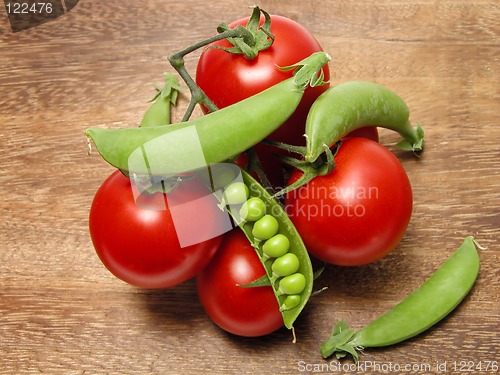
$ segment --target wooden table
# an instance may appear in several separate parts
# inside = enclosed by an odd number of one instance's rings
[[[390,87],[408,101],[413,121],[420,121],[426,129],[427,148],[420,158],[395,150],[397,134],[381,131],[381,141],[402,160],[414,189],[414,213],[406,235],[397,249],[379,263],[357,268],[329,267],[318,285],[330,288],[312,301],[296,325],[298,341],[295,345],[286,329],[262,338],[249,339],[230,336],[213,325],[199,305],[192,280],[170,290],[140,290],[116,279],[99,263],[88,234],[88,213],[95,191],[112,170],[96,153],[88,157],[84,128],[96,126],[131,127],[139,122],[153,91],[153,83],[161,83],[163,71],[171,71],[165,56],[214,34],[218,22],[235,20],[251,13],[239,2],[186,0],[182,2],[98,0],[82,0],[72,11],[58,19],[16,34],[11,31],[5,10],[0,6],[0,211],[0,374],[199,374],[245,374],[372,373],[378,370],[411,370],[415,373],[451,373],[499,360],[499,235],[500,131],[498,119],[500,78],[499,5],[494,0],[398,1],[260,1],[262,7],[272,13],[288,16],[306,26],[332,56],[333,81],[370,80]],[[318,348],[338,319],[345,319],[356,329],[386,311],[422,283],[470,234],[486,249],[480,252],[482,268],[474,289],[456,311],[428,332],[402,344],[380,350],[367,350],[359,368],[347,368],[351,361],[322,360]],[[187,68],[194,72],[199,52],[187,58]],[[183,97],[174,117],[178,120],[188,101]]]

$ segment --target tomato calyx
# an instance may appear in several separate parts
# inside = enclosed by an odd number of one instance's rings
[[[253,59],[257,56],[259,52],[268,48],[274,43],[274,36],[271,32],[271,18],[269,14],[258,6],[254,6],[252,14],[248,22],[245,27],[241,26],[237,26],[233,29],[241,31],[241,36],[235,37],[229,37],[225,39],[233,46],[231,47],[211,46],[210,48],[220,49],[233,54],[242,54],[249,60]],[[221,23],[217,28],[217,30],[220,34],[232,30],[227,24]],[[261,12],[264,17],[264,21],[263,25],[259,27],[261,15]]]
[[[277,155],[280,160],[286,164],[303,172],[302,176],[298,180],[277,192],[273,196],[274,198],[278,198],[306,184],[318,176],[322,176],[330,174],[335,169],[335,162],[334,157],[336,153],[341,145],[341,141],[338,142],[332,151],[325,143],[324,148],[324,153],[317,159],[313,162],[309,162],[303,159],[306,152],[306,147],[289,145],[283,143],[266,140],[265,142],[271,145],[284,150],[301,155],[301,159],[287,156]]]

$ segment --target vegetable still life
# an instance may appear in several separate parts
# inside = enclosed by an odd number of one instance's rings
[[[175,73],[165,73],[165,86],[159,87],[138,127],[113,128],[93,127],[85,131],[90,147],[115,169],[97,192],[90,211],[89,229],[93,245],[104,266],[119,279],[141,288],[171,288],[195,277],[198,298],[209,318],[221,329],[237,336],[252,337],[268,335],[284,327],[291,331],[292,342],[302,339],[295,334],[299,318],[325,289],[316,287],[323,270],[329,267],[356,267],[378,262],[396,249],[405,236],[414,210],[412,185],[399,156],[418,159],[427,150],[426,121],[417,124],[410,120],[410,108],[396,92],[379,83],[357,80],[336,83],[334,75],[335,64],[333,54],[323,50],[313,35],[299,23],[282,16],[272,15],[255,5],[250,16],[229,24],[219,24],[216,35],[168,56]],[[343,318],[335,315],[331,337],[319,342],[316,349],[323,359],[349,357],[356,363],[370,348],[392,346],[428,330],[454,310],[472,289],[480,271],[480,246],[470,234],[461,245],[450,242],[449,248],[458,248],[424,283],[393,308],[358,331],[349,327]],[[398,135],[398,156],[378,141],[380,128]],[[181,122],[172,123],[172,115],[179,95],[189,95],[190,101]],[[201,49],[195,76],[187,72],[184,57]],[[193,111],[199,104],[203,114],[193,119]]]

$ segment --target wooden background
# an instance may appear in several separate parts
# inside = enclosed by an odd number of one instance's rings
[[[0,374],[199,374],[201,370],[209,374],[373,373],[370,368],[340,369],[321,359],[318,348],[338,319],[345,319],[356,329],[383,313],[421,284],[468,235],[474,235],[485,250],[480,252],[482,270],[473,291],[451,316],[426,333],[405,343],[381,350],[367,350],[362,359],[383,366],[416,366],[414,373],[445,373],[452,373],[455,366],[499,361],[499,253],[498,249],[500,181],[499,149],[499,3],[492,0],[350,1],[261,1],[259,5],[272,13],[288,16],[309,28],[332,58],[333,83],[362,78],[391,87],[408,102],[413,120],[422,122],[426,131],[427,148],[420,159],[394,149],[398,135],[381,131],[381,141],[401,158],[414,188],[414,213],[406,236],[397,249],[379,263],[357,268],[330,267],[317,286],[329,286],[328,291],[315,298],[297,323],[298,344],[292,344],[290,332],[280,331],[265,338],[247,339],[230,336],[213,325],[199,305],[192,280],[171,290],[140,290],[117,280],[100,264],[90,241],[87,225],[88,211],[96,189],[113,170],[96,154],[88,157],[84,128],[96,126],[134,127],[140,120],[153,91],[153,83],[161,83],[163,71],[172,71],[165,56],[213,34],[219,21],[229,22],[250,14],[245,4],[237,1],[160,1],[82,0],[69,14],[33,29],[12,34],[4,7],[0,9]],[[193,73],[199,53],[188,57],[187,66]],[[187,101],[183,99],[175,116],[179,118]]]

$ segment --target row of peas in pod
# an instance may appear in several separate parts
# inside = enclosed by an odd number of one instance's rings
[[[236,223],[243,231],[255,249],[267,273],[268,283],[256,283],[260,285],[268,285],[272,287],[279,304],[286,326],[290,326],[309,298],[312,288],[312,268],[309,257],[300,237],[280,204],[257,182],[247,173],[242,170],[238,172],[242,178],[233,181],[223,188],[220,195],[221,205],[228,210]]]

